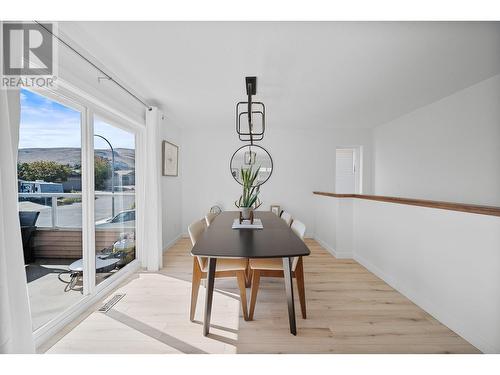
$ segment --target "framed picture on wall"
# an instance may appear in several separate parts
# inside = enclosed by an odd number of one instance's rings
[[[162,176],[178,176],[178,146],[174,144],[167,141],[162,141]]]
[[[280,215],[280,206],[278,205],[271,205],[270,208],[271,212],[272,212],[278,216]]]

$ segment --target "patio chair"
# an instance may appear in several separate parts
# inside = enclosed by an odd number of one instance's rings
[[[22,239],[24,260],[25,264],[33,263],[34,259],[33,248],[31,244],[33,236],[36,230],[36,222],[39,216],[40,212],[38,211],[19,211],[19,218],[20,222]]]
[[[96,255],[96,259],[95,263],[96,267],[96,274],[103,273],[109,273],[117,268],[121,268],[130,262],[135,258],[135,233],[122,233],[117,241],[114,242],[113,246],[100,250]],[[69,291],[74,289],[78,281],[83,275],[83,259],[79,259],[68,266],[68,271],[60,272],[59,280],[67,284],[64,291]],[[60,275],[70,273],[70,278],[69,282],[62,279]]]

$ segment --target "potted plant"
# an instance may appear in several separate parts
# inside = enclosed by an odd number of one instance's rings
[[[243,193],[240,197],[238,201],[235,201],[235,206],[241,209],[242,219],[246,220],[250,219],[251,215],[251,211],[257,209],[261,204],[260,200],[258,199],[258,195],[260,191],[260,186],[253,186],[257,178],[260,167],[253,171],[253,167],[248,168],[241,168],[240,172],[243,188]]]

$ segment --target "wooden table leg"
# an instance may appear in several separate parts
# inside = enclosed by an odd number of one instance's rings
[[[211,314],[213,294],[215,275],[216,265],[217,258],[208,258],[208,264],[207,281],[206,290],[205,305],[204,314],[203,333],[204,337],[208,335],[210,326]]]
[[[291,334],[296,335],[296,325],[294,303],[293,289],[292,278],[292,269],[291,271],[292,259],[290,258],[282,258],[283,262],[283,266],[285,285],[287,299],[289,318],[290,330]]]

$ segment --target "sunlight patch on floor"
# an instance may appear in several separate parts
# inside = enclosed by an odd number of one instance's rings
[[[189,320],[189,314],[191,283],[161,274],[151,273],[140,273],[114,293],[126,293],[125,297],[121,300],[107,313],[94,312],[46,352],[49,353],[236,353],[240,307],[239,295],[221,290],[215,290],[212,314],[212,325],[209,337],[202,336],[202,319],[205,288],[201,286],[194,323]],[[113,296],[111,294],[103,303]]]

